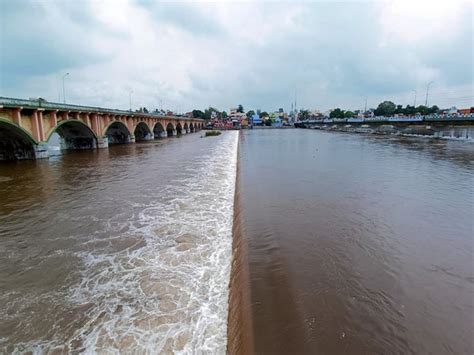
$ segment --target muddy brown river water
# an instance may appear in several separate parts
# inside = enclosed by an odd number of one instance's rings
[[[223,353],[294,354],[473,354],[473,297],[474,145],[470,142],[350,134],[297,129],[257,130],[225,132],[219,137],[203,138],[198,134],[146,143],[112,146],[107,150],[74,152],[44,160],[0,164],[0,353],[68,353]],[[232,223],[234,215],[234,262],[230,305],[228,289],[232,258]],[[236,175],[238,179],[237,199],[233,209]]]
[[[242,132],[240,139],[240,173],[239,177],[240,217],[248,247],[253,345],[255,353],[288,354],[473,354],[473,294],[474,148],[472,143],[412,138],[386,137],[305,130],[254,130]]]
[[[64,352],[109,353],[193,353],[196,349],[212,353],[224,353],[226,348],[227,307],[232,238],[231,234],[238,137],[238,132],[228,132],[218,137],[202,138],[200,133],[154,142],[112,146],[107,150],[73,152],[41,161],[26,161],[0,164],[0,353],[30,351],[38,353]]]

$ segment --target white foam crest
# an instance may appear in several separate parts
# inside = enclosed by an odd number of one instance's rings
[[[69,342],[69,350],[115,353],[131,351],[143,353],[226,353],[227,307],[231,257],[233,204],[237,156],[238,132],[227,132],[216,139],[215,145],[202,160],[188,167],[184,166],[182,177],[156,189],[155,193],[162,198],[147,204],[133,204],[131,214],[124,225],[112,220],[106,228],[125,231],[122,235],[109,238],[107,248],[79,253],[85,265],[81,283],[71,292],[70,301],[77,304],[93,303],[87,312],[89,320],[85,326],[77,330]],[[90,240],[89,243],[104,242],[104,237]],[[123,216],[118,216],[116,221],[123,220]]]

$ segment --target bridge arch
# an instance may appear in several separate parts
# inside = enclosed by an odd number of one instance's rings
[[[97,147],[97,136],[90,127],[80,120],[73,119],[69,120],[61,120],[56,126],[52,128],[48,135],[47,141],[49,141],[54,133],[58,134],[60,138],[60,147],[62,150],[85,149],[92,149]]]
[[[156,122],[153,128],[153,133],[155,138],[166,137],[166,133],[165,129],[161,123],[160,122]]]
[[[192,122],[191,122],[189,126],[190,131],[192,134],[195,130],[195,128]]]
[[[128,128],[123,122],[119,121],[112,121],[104,130],[104,136],[107,136],[109,144],[120,144],[129,143],[131,140],[131,134]]]
[[[135,127],[134,132],[135,140],[138,141],[150,140],[154,138],[152,132],[149,127],[144,121],[138,123]]]
[[[183,131],[183,130],[182,126],[180,122],[177,122],[176,127],[176,131],[177,135],[182,135]]]
[[[170,137],[174,135],[175,135],[175,128],[171,122],[169,122],[166,127],[167,136]]]
[[[186,121],[183,126],[183,129],[185,133],[189,133],[189,127]]]
[[[5,160],[35,159],[36,156],[35,151],[35,147],[37,143],[27,131],[20,127],[4,119],[0,119],[0,161]]]

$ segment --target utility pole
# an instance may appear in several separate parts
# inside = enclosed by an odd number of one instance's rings
[[[414,107],[416,107],[417,94],[417,90],[411,90],[415,93],[414,98]]]
[[[64,105],[66,103],[65,88],[65,77],[69,75],[69,73],[65,73],[67,74],[64,74],[62,78],[63,94],[63,101]]]
[[[131,113],[132,110],[132,96],[133,90],[130,90],[129,95],[129,109]]]
[[[429,89],[430,87],[433,83],[433,81],[432,81],[428,83],[426,91],[425,105],[427,108],[428,103],[428,99]]]
[[[367,101],[368,97],[366,95],[365,99],[364,114],[367,112]]]
[[[297,111],[297,89],[295,89],[295,106],[294,106],[296,113]]]

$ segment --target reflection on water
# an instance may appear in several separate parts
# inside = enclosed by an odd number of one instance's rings
[[[210,352],[225,353],[228,284],[231,255],[231,231],[237,145],[237,132],[228,132],[218,137],[201,139],[199,134],[154,142],[117,146],[105,150],[73,152],[41,161],[0,164],[0,353],[16,350],[38,350],[150,352],[191,351],[197,349]]]
[[[242,132],[240,143],[241,170],[240,174],[242,219],[248,244],[249,255],[254,347],[257,353],[416,353],[420,354],[473,353],[472,333],[473,315],[473,202],[474,144],[465,142],[397,137],[392,138],[305,130],[261,130]]]

